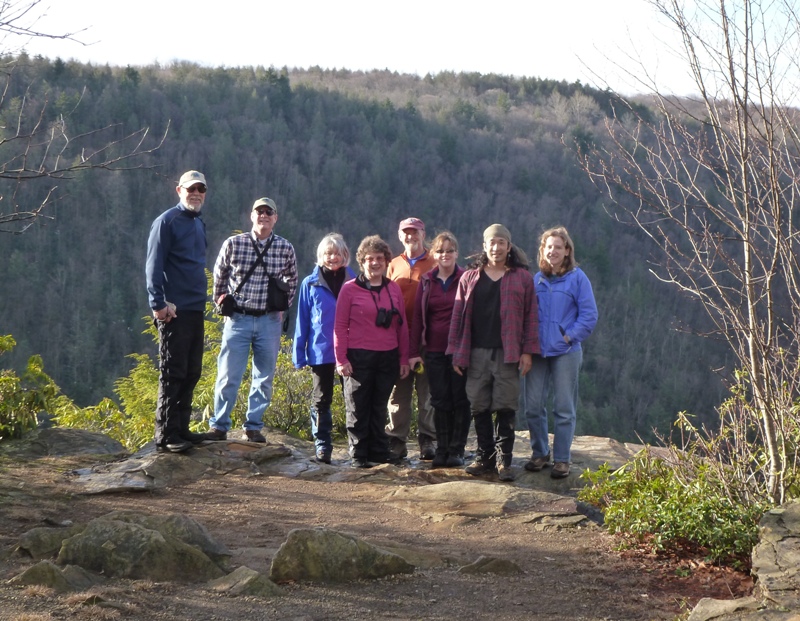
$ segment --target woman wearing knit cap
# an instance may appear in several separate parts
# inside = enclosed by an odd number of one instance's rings
[[[466,387],[476,431],[478,443],[476,459],[466,470],[469,474],[480,475],[496,471],[501,482],[515,480],[511,468],[516,410],[519,398],[520,375],[525,376],[531,368],[532,355],[539,352],[537,310],[533,284],[525,254],[511,243],[511,234],[505,226],[494,223],[484,231],[483,251],[472,269],[466,271],[459,282],[450,329],[447,353],[453,356],[454,371],[467,375]]]

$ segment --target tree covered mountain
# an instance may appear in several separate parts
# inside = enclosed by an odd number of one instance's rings
[[[249,228],[249,209],[255,199],[266,194],[277,201],[280,216],[275,230],[295,244],[303,276],[312,270],[317,242],[328,231],[342,232],[353,250],[364,236],[379,233],[399,252],[396,223],[412,214],[426,221],[429,238],[444,228],[456,233],[464,256],[479,251],[483,228],[496,221],[508,225],[515,242],[534,259],[541,230],[557,224],[568,226],[576,244],[576,257],[593,284],[600,314],[597,330],[586,344],[577,432],[625,439],[650,438],[653,426],[665,432],[680,409],[707,416],[726,394],[719,373],[730,373],[720,345],[676,330],[682,325],[703,326],[699,309],[648,274],[649,249],[640,232],[617,223],[604,210],[604,199],[576,165],[574,148],[603,139],[603,124],[616,100],[611,93],[563,82],[492,75],[443,73],[421,77],[378,71],[277,70],[271,67],[207,68],[188,63],[121,68],[22,56],[16,60],[0,115],[7,132],[21,105],[46,104],[46,120],[65,123],[74,135],[109,125],[119,138],[145,125],[156,135],[169,130],[164,146],[146,159],[146,170],[90,171],[59,182],[51,215],[20,235],[0,234],[0,333],[12,334],[19,343],[11,361],[17,367],[32,353],[42,354],[47,370],[71,398],[87,405],[113,393],[113,382],[130,370],[129,353],[156,351],[152,340],[142,334],[148,309],[144,281],[144,260],[149,226],[156,215],[176,203],[175,187],[178,176],[187,169],[203,170],[210,185],[203,216],[208,230],[210,268],[223,240],[235,231]],[[48,187],[45,180],[23,185],[14,198],[16,204],[39,200]]]

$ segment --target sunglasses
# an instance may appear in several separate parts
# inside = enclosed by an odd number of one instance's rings
[[[205,194],[207,190],[206,186],[201,184],[195,184],[188,188],[186,188],[187,193],[199,192],[201,194]]]
[[[256,210],[257,214],[270,216],[275,215],[276,211],[270,207],[266,207],[264,208],[260,208]]]

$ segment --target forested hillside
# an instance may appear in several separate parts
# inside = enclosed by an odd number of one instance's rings
[[[210,267],[225,236],[248,227],[249,207],[257,196],[270,195],[279,205],[277,232],[295,243],[302,275],[311,271],[317,242],[328,231],[341,231],[353,249],[364,235],[378,233],[400,251],[395,231],[399,219],[413,215],[426,221],[430,238],[440,229],[451,229],[461,242],[462,256],[479,250],[482,230],[494,221],[508,225],[516,242],[534,258],[540,231],[562,223],[574,234],[578,260],[593,283],[600,313],[598,328],[586,345],[577,433],[606,435],[622,439],[650,438],[653,425],[665,432],[679,409],[707,415],[726,393],[714,369],[729,370],[719,345],[675,330],[682,322],[698,326],[700,310],[648,274],[648,246],[638,232],[615,222],[604,211],[603,199],[576,166],[571,144],[603,139],[603,122],[612,104],[609,94],[573,84],[489,75],[445,73],[422,78],[391,73],[247,68],[203,68],[192,64],[115,68],[22,56],[14,73],[1,116],[7,124],[28,88],[28,102],[49,101],[47,117],[64,120],[73,135],[117,122],[119,137],[146,125],[157,135],[170,127],[164,147],[147,159],[148,169],[122,172],[90,171],[58,184],[58,200],[49,215],[20,235],[0,233],[0,333],[12,334],[19,343],[11,362],[17,367],[33,352],[43,355],[46,369],[69,396],[86,405],[113,394],[113,381],[129,372],[131,352],[156,352],[153,343],[142,334],[148,312],[143,270],[148,229],[153,217],[176,202],[174,187],[181,172],[193,168],[205,172],[210,185],[203,216],[208,229]],[[23,190],[31,201],[41,199],[43,185],[30,183]]]

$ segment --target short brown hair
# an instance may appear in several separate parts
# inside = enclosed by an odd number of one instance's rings
[[[362,265],[367,254],[372,253],[383,253],[387,263],[392,260],[392,253],[388,244],[378,235],[374,235],[364,238],[359,245],[356,254],[356,260],[360,267]]]
[[[540,271],[547,276],[555,275],[559,276],[568,272],[578,265],[575,256],[574,245],[566,228],[562,226],[557,226],[544,231],[540,239],[539,253],[538,262]],[[544,251],[547,239],[551,237],[559,237],[564,243],[566,249],[570,251],[564,260],[560,269],[556,273],[544,256]]]

